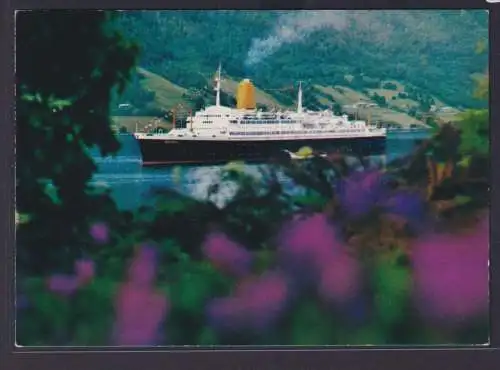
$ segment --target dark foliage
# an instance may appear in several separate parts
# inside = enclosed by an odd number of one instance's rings
[[[138,48],[118,33],[110,21],[113,15],[106,12],[71,11],[32,11],[18,13],[16,22],[17,142],[17,208],[19,212],[29,214],[37,230],[27,230],[18,236],[24,247],[20,254],[22,265],[29,262],[22,258],[28,258],[39,267],[54,262],[46,260],[49,256],[64,258],[76,241],[85,242],[81,235],[87,224],[85,220],[103,212],[103,207],[114,207],[105,196],[90,196],[88,182],[96,169],[87,148],[96,146],[106,155],[118,151],[119,144],[111,128],[109,105],[113,88],[117,86],[118,92],[123,91],[130,74],[131,67],[135,65]],[[47,248],[54,249],[54,253],[44,253]]]

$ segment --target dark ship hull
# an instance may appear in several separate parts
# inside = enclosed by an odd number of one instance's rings
[[[138,139],[144,165],[185,164],[207,164],[224,163],[236,160],[250,162],[265,162],[273,159],[290,157],[289,152],[296,152],[304,147],[308,147],[317,152],[324,153],[338,152],[359,154],[364,156],[385,154],[386,140],[385,135],[375,137],[335,138],[272,140],[245,141],[241,140],[182,140],[159,138]]]

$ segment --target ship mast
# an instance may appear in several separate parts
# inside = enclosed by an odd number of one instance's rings
[[[302,113],[303,109],[302,104],[302,81],[299,81],[298,99],[297,106],[297,113]]]
[[[221,81],[221,63],[219,63],[219,65],[216,78],[216,85],[215,89],[216,93],[216,106],[220,106],[220,99]]]

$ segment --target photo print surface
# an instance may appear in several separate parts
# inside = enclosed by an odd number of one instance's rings
[[[19,11],[16,16],[16,343],[21,346],[139,346],[414,345],[486,345],[489,340],[489,135],[488,14],[486,10],[163,11],[57,11]]]

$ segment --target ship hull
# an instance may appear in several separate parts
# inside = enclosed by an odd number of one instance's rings
[[[241,140],[202,140],[150,139],[138,139],[144,165],[179,164],[189,164],[222,163],[239,160],[250,162],[256,162],[267,161],[273,158],[283,158],[287,152],[296,152],[304,147],[309,147],[315,151],[326,153],[335,152],[354,153],[366,156],[385,154],[386,136],[377,136],[375,137],[337,138],[317,139],[302,139],[245,141]]]

